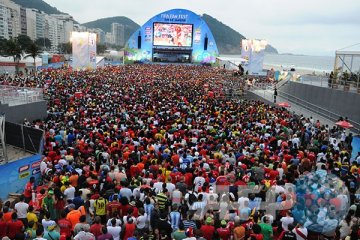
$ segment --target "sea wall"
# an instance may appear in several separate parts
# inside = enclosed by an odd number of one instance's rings
[[[337,114],[341,116],[346,117],[355,122],[360,124],[360,94],[352,92],[347,92],[340,90],[333,89],[324,87],[320,87],[311,85],[294,82],[289,82],[282,86],[278,91],[280,96],[282,92],[283,92],[318,106],[329,111]]]

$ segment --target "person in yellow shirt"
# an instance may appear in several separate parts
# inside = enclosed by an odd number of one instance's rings
[[[34,223],[33,228],[35,230],[37,229],[38,219],[37,215],[33,212],[34,210],[33,206],[29,206],[28,208],[27,219],[28,222],[32,222]]]

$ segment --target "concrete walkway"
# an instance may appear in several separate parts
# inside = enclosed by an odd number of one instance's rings
[[[301,106],[287,100],[279,96],[277,96],[277,103],[284,102],[288,102],[291,106],[288,110],[298,115],[302,115],[307,118],[308,118],[312,117],[315,121],[319,120],[321,124],[323,124],[327,125],[331,127],[335,126],[335,122],[331,121],[332,120],[327,119],[320,115],[308,110]],[[270,89],[263,90],[261,89],[252,89],[251,92],[264,99],[268,101],[273,103],[274,98],[273,97],[274,90]]]

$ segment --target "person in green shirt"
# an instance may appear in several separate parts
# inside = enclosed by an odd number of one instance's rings
[[[56,202],[56,201],[54,197],[54,192],[51,188],[48,192],[47,196],[43,199],[42,206],[42,208],[50,213],[50,219],[52,220],[56,220],[56,214],[54,206]]]
[[[174,231],[171,235],[172,239],[178,240],[182,240],[186,238],[185,230],[184,225],[181,221],[180,221],[178,230]]]
[[[273,231],[272,227],[270,223],[270,219],[269,218],[265,216],[263,219],[264,222],[259,224],[261,228],[261,232],[264,238],[264,240],[269,240],[273,239]]]

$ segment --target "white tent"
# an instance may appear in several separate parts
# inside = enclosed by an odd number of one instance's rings
[[[217,57],[216,59],[218,63],[219,66],[222,67],[225,65],[226,70],[227,69],[234,70],[238,70],[238,68],[239,64],[243,64],[247,62],[247,60],[243,58],[239,57]]]
[[[334,71],[337,75],[338,80],[342,81],[341,76],[346,72],[351,75],[357,75],[357,80],[356,85],[359,89],[360,79],[360,43],[358,43],[353,45],[340,49],[335,52],[336,56],[335,57]]]

